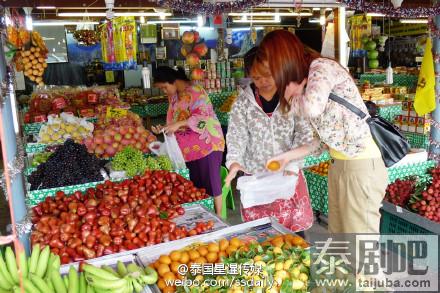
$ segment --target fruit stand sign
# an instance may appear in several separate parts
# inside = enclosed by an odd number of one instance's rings
[[[127,109],[116,108],[108,107],[106,113],[106,118],[109,119],[117,118],[121,118],[127,115]]]

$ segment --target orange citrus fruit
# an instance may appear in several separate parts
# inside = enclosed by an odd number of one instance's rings
[[[207,247],[206,246],[202,246],[198,248],[198,251],[201,256],[206,256],[208,253],[209,252]]]
[[[219,245],[220,251],[225,251],[229,245],[229,241],[226,239],[222,239],[219,241]]]
[[[161,290],[162,290],[166,287],[166,283],[165,282],[163,279],[159,279],[159,281],[157,283],[158,288]]]
[[[215,252],[209,252],[206,257],[206,258],[209,264],[210,263],[215,263],[217,261],[218,257],[217,253]]]
[[[267,169],[272,171],[276,171],[280,169],[281,166],[279,162],[277,161],[272,161],[267,165]]]
[[[179,251],[172,251],[170,255],[169,255],[171,260],[174,261],[179,261],[181,257],[181,254],[183,254]]]
[[[160,276],[164,276],[164,274],[170,271],[170,269],[168,265],[164,264],[160,264],[158,269],[158,273]]]
[[[185,264],[189,262],[190,258],[189,253],[185,251],[181,253],[181,256],[179,261],[181,262],[179,263]]]
[[[215,253],[219,252],[220,248],[219,250],[219,245],[216,243],[209,243],[208,246],[208,251],[211,252],[215,252]]]
[[[171,258],[169,256],[165,255],[161,255],[159,258],[159,262],[162,264],[167,264],[168,266],[171,262]]]

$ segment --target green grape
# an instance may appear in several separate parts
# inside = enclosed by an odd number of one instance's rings
[[[151,157],[148,157],[147,160],[147,168],[150,170],[160,170],[161,168],[160,164],[158,162],[155,158]]]
[[[172,163],[168,156],[163,155],[158,157],[157,160],[159,163],[162,170],[172,171],[173,168]]]
[[[112,162],[112,166],[114,170],[118,171],[122,170],[126,172],[127,176],[131,177],[136,175],[141,174],[145,171],[146,161],[141,151],[128,146],[121,151],[116,154]]]

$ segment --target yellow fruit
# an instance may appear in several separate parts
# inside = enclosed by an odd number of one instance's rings
[[[159,258],[159,261],[160,263],[168,265],[171,264],[171,258],[169,256],[165,255],[161,255]]]
[[[226,252],[224,251],[220,251],[218,255],[218,261],[221,262],[222,260],[222,258],[227,258],[228,256]]]
[[[274,247],[273,253],[274,252],[276,254],[282,254],[283,252],[283,250],[279,247]]]
[[[278,238],[274,238],[271,242],[273,246],[278,247],[282,247],[284,243],[284,239],[281,237],[276,237]]]
[[[225,251],[228,247],[229,245],[229,241],[226,239],[221,239],[219,242],[219,248],[221,251]]]
[[[190,250],[189,253],[189,258],[194,261],[196,259],[200,257],[200,255],[198,251],[196,250]]]
[[[293,260],[291,259],[289,259],[285,261],[283,267],[284,270],[289,270],[293,263]]]
[[[158,271],[158,274],[163,277],[165,273],[170,272],[170,269],[168,265],[166,264],[160,264],[157,271]]]
[[[231,239],[229,243],[230,246],[234,246],[238,248],[242,246],[243,245],[241,240],[235,237]]]
[[[159,281],[157,283],[158,288],[161,290],[162,290],[166,287],[166,283],[165,282],[163,279],[159,279]]]
[[[267,165],[267,169],[273,171],[277,171],[279,170],[281,166],[279,162],[277,161],[272,161]]]
[[[275,270],[278,271],[283,270],[284,266],[283,262],[277,262],[275,265]]]
[[[291,270],[291,274],[293,278],[298,279],[300,274],[300,272],[299,268],[295,267],[295,268]]]
[[[235,246],[230,246],[226,249],[226,253],[229,255],[230,255],[236,251],[237,251],[238,248]]]
[[[206,246],[202,246],[198,248],[198,251],[201,256],[206,256],[208,253],[209,252],[207,247]]]
[[[304,283],[308,281],[308,275],[304,273],[300,273],[298,279],[304,282]]]
[[[217,253],[213,252],[209,252],[206,256],[206,258],[209,264],[210,263],[215,263],[217,261],[218,257]]]
[[[216,243],[209,243],[208,246],[208,251],[211,252],[215,252],[215,253],[219,252],[220,248],[219,250],[219,245]]]
[[[170,268],[172,272],[177,273],[178,271],[178,267],[179,269],[180,263],[178,262],[174,262],[174,261],[170,264]]]
[[[258,256],[255,256],[253,260],[256,262],[260,261],[264,258],[260,255],[256,255]]]
[[[176,278],[174,273],[172,272],[166,272],[163,276],[163,278],[165,282],[170,281],[174,281]]]
[[[254,264],[255,266],[259,266],[264,267],[266,266],[266,263],[264,261],[260,260],[258,262],[257,260]]]
[[[179,263],[186,264],[188,263],[190,259],[189,254],[189,253],[185,251],[181,253],[181,256],[179,261],[181,262]]]
[[[195,280],[200,281],[198,282],[203,282],[204,281],[204,277],[201,275],[197,275],[195,278]]]
[[[199,257],[195,259],[194,262],[196,264],[203,264],[207,263],[207,259],[204,257]]]
[[[182,253],[179,251],[172,251],[169,256],[172,261],[176,261],[176,262],[180,260]]]
[[[162,293],[174,293],[176,290],[174,286],[166,286],[163,290],[162,288]]]

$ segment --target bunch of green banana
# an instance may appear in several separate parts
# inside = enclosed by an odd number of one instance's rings
[[[59,256],[55,255],[50,252],[50,247],[46,246],[42,251],[37,243],[33,248],[31,257],[27,259],[24,251],[18,254],[18,265],[12,248],[8,246],[5,251],[5,257],[0,253],[0,293],[13,292],[21,292],[21,288],[20,284],[21,280],[25,292],[34,293],[52,293],[59,292],[54,290],[51,283],[51,272],[55,271],[59,272],[61,263]]]
[[[133,292],[140,293],[146,285],[156,284],[158,277],[156,271],[151,268],[147,268],[144,270],[132,262],[126,266],[122,262],[118,261],[116,271],[109,266],[103,266],[100,268],[90,265],[84,265],[83,269],[85,273],[85,279],[88,285],[92,287],[96,293],[106,292],[111,293],[131,293]]]

